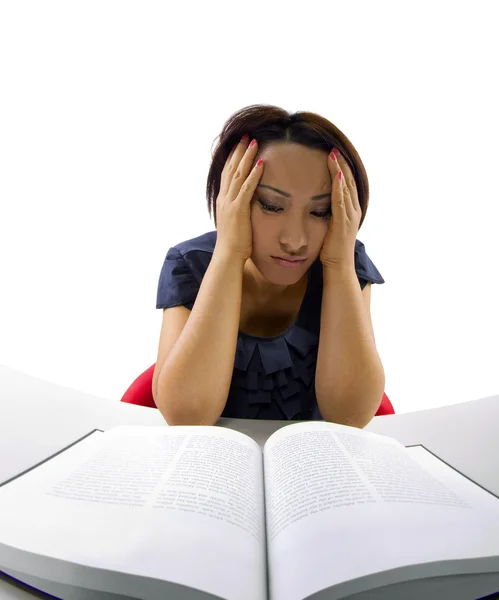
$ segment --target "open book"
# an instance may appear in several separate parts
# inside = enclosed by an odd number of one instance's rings
[[[499,499],[440,460],[421,445],[407,448],[391,438],[351,427],[324,422],[307,422],[287,425],[270,436],[263,449],[251,438],[234,430],[213,426],[119,426],[105,432],[95,431],[30,470],[0,485],[0,572],[63,600],[132,598],[170,600],[201,599],[268,600],[337,599],[475,599],[499,591]]]

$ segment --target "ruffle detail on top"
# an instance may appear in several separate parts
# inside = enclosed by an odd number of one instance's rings
[[[295,324],[284,333],[274,337],[262,338],[239,332],[236,350],[233,375],[227,403],[222,416],[227,417],[258,419],[290,419],[300,420],[321,419],[316,402],[314,385],[319,336]]]

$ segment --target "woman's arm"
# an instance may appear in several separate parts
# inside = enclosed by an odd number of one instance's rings
[[[240,318],[244,264],[243,260],[219,251],[216,246],[211,261],[204,276],[190,315],[181,333],[160,369],[155,396],[155,403],[169,425],[212,425],[217,422],[225,407],[232,377]]]
[[[315,384],[316,396],[322,417],[327,421],[363,428],[370,422],[378,409],[384,393],[385,381],[384,369],[377,351],[369,312],[353,265],[347,267],[342,265],[337,267],[323,267],[323,290],[320,335]],[[365,292],[369,299],[370,287],[366,285]]]

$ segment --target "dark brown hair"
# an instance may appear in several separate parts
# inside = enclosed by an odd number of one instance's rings
[[[222,171],[233,146],[240,141],[241,137],[246,133],[259,144],[259,152],[272,143],[277,141],[300,144],[313,149],[319,149],[329,153],[335,145],[347,162],[354,176],[360,205],[362,212],[359,229],[364,220],[368,205],[369,195],[369,185],[366,170],[355,148],[346,136],[332,123],[320,115],[310,112],[296,112],[291,114],[277,106],[259,104],[246,107],[233,114],[226,122],[218,139],[218,143],[212,155],[212,162],[208,174],[206,190],[209,216],[213,216],[216,228],[216,201],[220,188]]]

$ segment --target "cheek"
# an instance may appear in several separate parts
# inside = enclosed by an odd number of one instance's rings
[[[320,221],[320,223],[315,227],[310,239],[309,242],[311,249],[318,252],[321,248],[328,231],[329,225],[329,221]]]
[[[250,213],[250,217],[253,241],[262,240],[265,238],[269,238],[272,228],[270,223],[268,219],[264,219],[262,214],[260,210],[256,206],[251,209]]]
[[[267,227],[269,226],[269,219],[265,219],[265,216],[260,207],[260,206],[256,200],[250,204],[250,215],[251,223],[255,225]]]
[[[251,225],[253,232],[253,234],[258,223],[258,217],[256,204],[253,203],[250,207],[250,219]]]

